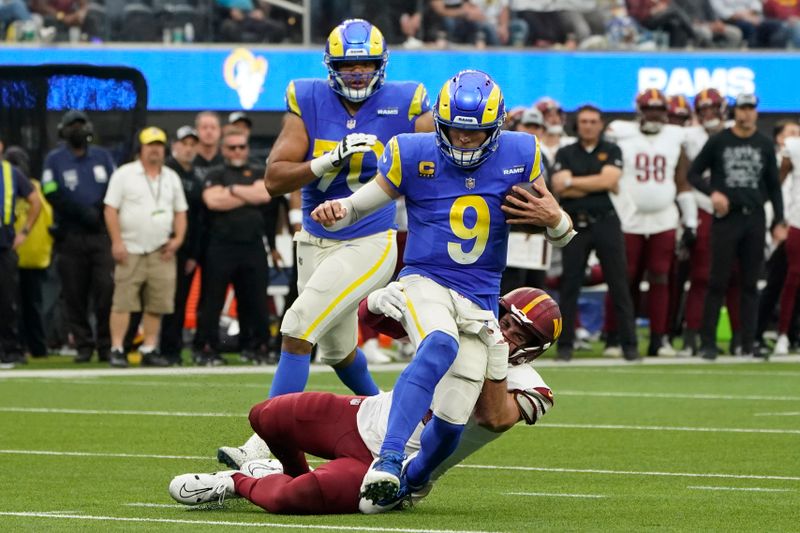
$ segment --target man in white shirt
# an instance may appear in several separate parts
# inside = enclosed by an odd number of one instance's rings
[[[186,212],[188,208],[180,178],[173,170],[164,165],[167,137],[163,130],[150,126],[139,134],[140,147],[138,160],[120,167],[112,174],[105,198],[105,220],[112,243],[112,254],[116,263],[114,275],[115,284],[110,321],[112,344],[110,366],[125,367],[129,364],[123,349],[123,340],[128,327],[131,312],[144,311],[142,320],[144,341],[140,349],[143,366],[168,366],[169,362],[157,355],[156,347],[162,315],[173,313],[176,278],[175,253],[183,241],[186,229]]]

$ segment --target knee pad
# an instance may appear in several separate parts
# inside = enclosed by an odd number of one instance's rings
[[[260,435],[259,431],[261,424],[260,420],[262,412],[268,407],[271,401],[272,400],[268,399],[264,401],[257,404],[252,407],[249,413],[249,422],[253,430]]]
[[[317,348],[318,350],[318,358],[320,362],[330,366],[334,366],[338,364],[344,360],[353,351],[346,352],[338,350],[335,352],[329,352],[321,349],[318,344]]]
[[[282,334],[298,339],[302,332],[298,331],[302,324],[302,320],[298,312],[292,307],[291,307],[285,311],[280,330]]]
[[[410,377],[409,382],[419,385],[427,384],[419,382],[414,377],[418,375],[427,376],[437,376],[437,382],[445,374],[452,364],[458,351],[458,341],[451,336],[441,331],[435,331],[424,338],[418,348],[417,353],[410,365],[414,365],[414,370]]]

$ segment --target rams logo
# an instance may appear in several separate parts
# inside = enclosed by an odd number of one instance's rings
[[[428,178],[433,176],[435,171],[435,166],[434,162],[428,161],[420,161],[418,168],[419,176]]]
[[[262,91],[267,74],[268,66],[267,60],[261,56],[256,57],[252,52],[244,48],[237,48],[226,58],[223,67],[224,80],[229,87],[237,92],[242,108],[248,110],[253,108],[258,100]]]

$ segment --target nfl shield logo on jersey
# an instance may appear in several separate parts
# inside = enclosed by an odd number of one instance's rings
[[[356,126],[356,120],[354,119],[349,119],[346,123],[346,127],[351,130],[355,128]]]
[[[476,182],[474,178],[470,177],[469,177],[465,179],[465,185],[468,190],[471,190],[475,188]]]

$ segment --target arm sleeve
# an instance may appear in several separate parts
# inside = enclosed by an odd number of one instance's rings
[[[772,205],[774,214],[773,222],[773,226],[784,221],[784,210],[782,192],[778,173],[777,160],[775,156],[774,150],[770,142],[766,140],[764,149],[766,164],[764,175],[766,189]]]
[[[108,187],[104,199],[104,203],[116,209],[120,209],[122,198],[122,181],[119,177],[119,175],[116,171],[110,178]]]
[[[173,210],[176,212],[183,212],[188,211],[188,203],[179,177],[174,173],[170,173],[172,186],[175,192],[173,202]]]
[[[13,168],[12,173],[15,179],[17,186],[17,198],[25,198],[29,196],[34,190],[33,186],[29,179],[16,167],[11,167]]]
[[[204,184],[204,188],[207,188],[218,185],[222,187],[223,183],[224,168],[216,167],[208,173],[205,180]]]
[[[711,184],[704,179],[703,175],[710,165],[713,144],[710,138],[705,144],[698,155],[691,164],[688,173],[688,180],[693,187],[699,191],[707,195],[711,195],[712,189]]]
[[[404,194],[405,185],[403,181],[403,173],[402,164],[400,156],[400,148],[397,137],[393,137],[388,142],[381,157],[378,162],[378,172],[383,175],[391,185],[395,189],[401,194]],[[421,163],[421,171],[424,170]]]
[[[360,302],[358,312],[359,319],[368,326],[379,332],[395,339],[407,337],[407,333],[399,322],[384,315],[374,314],[368,310],[366,297]]]
[[[408,113],[408,118],[412,125],[414,124],[419,116],[430,111],[430,105],[428,93],[424,85],[420,83],[417,86],[410,102]]]
[[[607,164],[622,169],[624,165],[624,161],[621,149],[619,145],[615,143],[611,143],[611,147],[609,148],[608,159]]]

